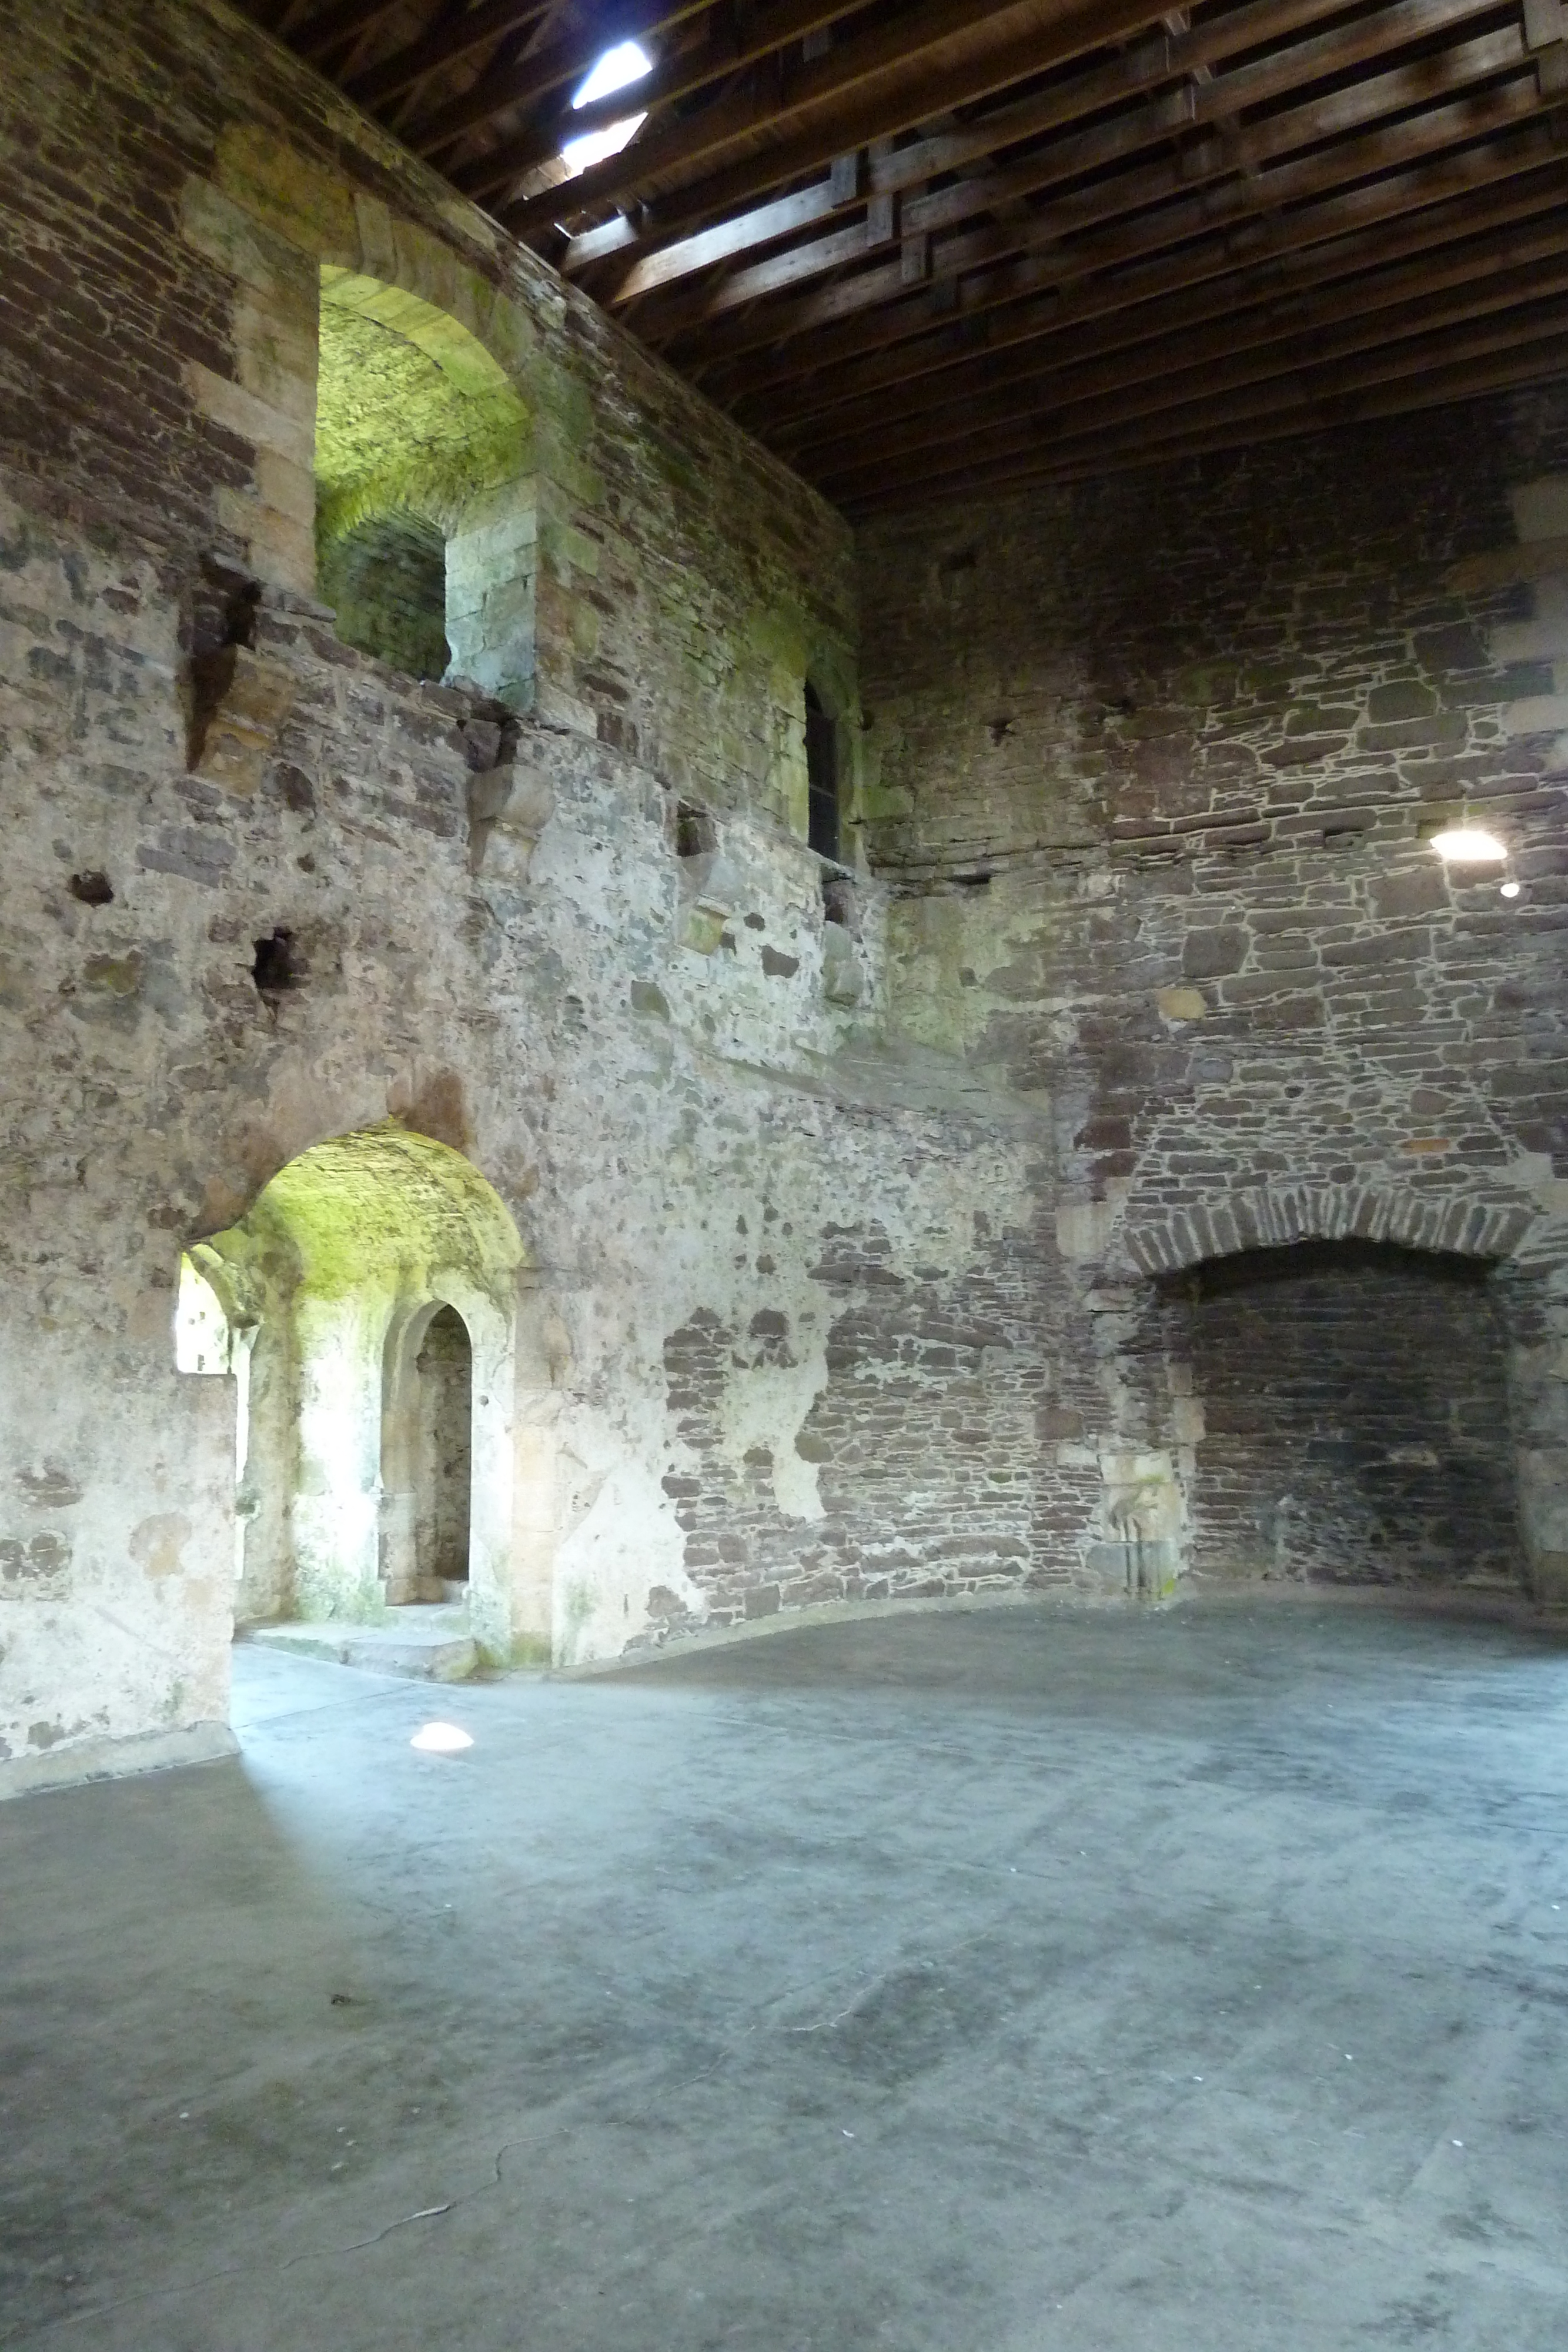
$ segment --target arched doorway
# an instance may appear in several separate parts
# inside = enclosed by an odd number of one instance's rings
[[[422,1590],[432,1598],[462,1599],[469,1579],[470,1493],[472,1461],[473,1353],[466,1327],[455,1308],[444,1305],[431,1318],[415,1365],[420,1407],[415,1520],[415,1549]]]
[[[516,1342],[525,1252],[506,1206],[466,1158],[392,1121],[314,1146],[277,1173],[240,1223],[193,1246],[190,1259],[247,1344],[249,1441],[236,1502],[242,1541],[236,1621],[384,1621],[389,1608],[423,1601],[459,1602],[481,1654],[497,1663],[537,1654],[549,1629],[549,1590],[538,1532],[553,1519],[549,1494],[520,1491]],[[192,1370],[229,1369],[221,1344],[189,1342]],[[532,1486],[549,1482],[549,1456],[525,1448]]]
[[[457,1601],[468,1598],[472,1543],[475,1388],[473,1344],[466,1323],[455,1307],[428,1300],[405,1316],[393,1317],[386,1343],[382,1443],[381,1573],[389,1606]]]

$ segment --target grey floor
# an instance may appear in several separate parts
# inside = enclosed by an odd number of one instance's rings
[[[237,1654],[243,1761],[23,1801],[0,1809],[0,2343],[122,2352],[1262,2352],[1374,2346],[1563,2352],[1568,2322],[1568,1647],[1526,1632],[1346,1608],[1254,1603],[1134,1617],[1016,1611],[820,1628],[611,1679],[434,1690],[249,1650]],[[452,1760],[412,1752],[410,1734],[434,1715],[465,1726],[476,1744]]]

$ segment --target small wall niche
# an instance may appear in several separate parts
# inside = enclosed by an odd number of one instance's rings
[[[708,813],[693,803],[683,801],[676,804],[674,820],[674,846],[677,857],[684,860],[706,857],[716,852],[718,845],[716,826]]]
[[[821,891],[825,923],[842,929],[852,937],[860,936],[861,919],[856,885],[852,877],[843,873],[824,872],[821,877]]]
[[[252,976],[259,994],[271,1001],[298,986],[304,972],[293,931],[281,927],[255,940]]]

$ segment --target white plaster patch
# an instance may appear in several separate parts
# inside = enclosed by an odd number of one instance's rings
[[[825,1350],[820,1347],[802,1361],[792,1366],[765,1365],[739,1374],[725,1391],[721,1428],[724,1456],[738,1469],[747,1453],[764,1444],[771,1451],[773,1492],[783,1516],[803,1521],[817,1521],[826,1516],[818,1485],[819,1466],[800,1457],[795,1443],[818,1395],[826,1388],[828,1378]]]
[[[557,1557],[552,1654],[557,1664],[570,1665],[618,1656],[650,1623],[648,1598],[656,1586],[674,1592],[698,1620],[706,1612],[706,1601],[683,1570],[684,1540],[672,1503],[649,1471],[635,1460],[622,1460],[597,1477],[590,1506],[560,1545]]]

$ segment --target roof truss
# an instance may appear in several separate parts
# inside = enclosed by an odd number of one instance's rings
[[[249,0],[253,13],[510,228],[533,243],[852,514],[1310,430],[1334,417],[1395,414],[1559,370],[1568,337],[1568,12],[1551,0],[1211,0],[1176,11],[1134,0]],[[606,47],[629,37],[645,46],[653,70],[625,92],[574,110],[570,97]],[[623,149],[572,176],[559,157],[566,136],[645,116]]]

